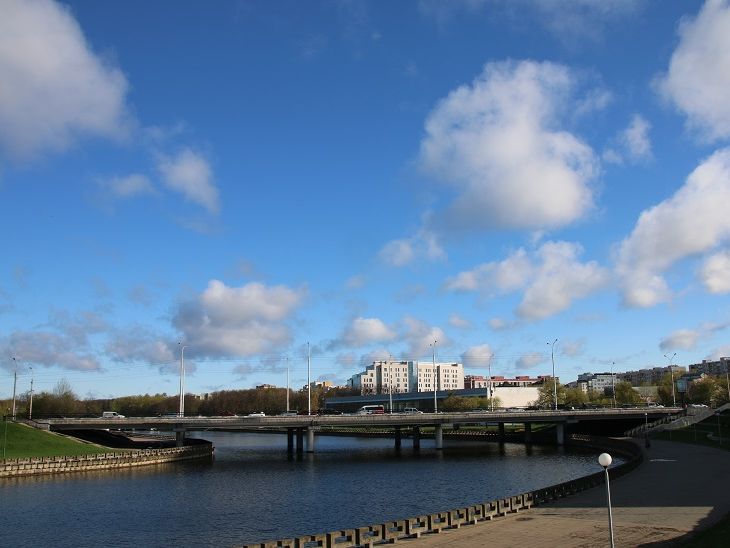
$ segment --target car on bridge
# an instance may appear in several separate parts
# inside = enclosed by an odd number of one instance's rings
[[[266,416],[264,412],[254,412],[246,415],[246,417],[264,417]]]

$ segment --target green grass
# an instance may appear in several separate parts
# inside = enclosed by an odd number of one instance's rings
[[[70,456],[97,453],[112,452],[113,450],[95,445],[81,442],[68,437],[32,428],[23,424],[8,422],[0,422],[0,460],[3,456],[7,459],[35,457]],[[7,439],[7,448],[4,444]],[[7,425],[7,438],[5,430]]]
[[[680,430],[666,431],[651,436],[652,438],[702,445],[730,450],[730,420],[726,415],[722,415],[719,431],[722,437],[722,443],[708,438],[708,434],[718,435],[718,428],[717,417],[711,417],[699,423]]]

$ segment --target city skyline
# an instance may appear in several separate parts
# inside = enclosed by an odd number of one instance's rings
[[[81,398],[178,391],[181,346],[185,345],[186,391],[197,393],[271,385],[296,387],[307,383],[307,359],[311,355],[311,379],[341,384],[376,359],[463,362],[465,374],[491,375],[551,375],[566,382],[585,372],[627,371],[673,364],[686,365],[730,355],[730,100],[730,3],[726,0],[649,2],[517,0],[368,2],[364,1],[175,3],[0,0],[0,220],[5,237],[0,275],[0,398],[11,397],[16,364],[19,394],[28,390],[32,371],[35,392],[49,391],[64,378]]]

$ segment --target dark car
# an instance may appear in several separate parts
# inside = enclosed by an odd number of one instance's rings
[[[340,411],[335,409],[329,408],[322,408],[317,411],[318,416],[319,415],[340,415],[343,413]]]

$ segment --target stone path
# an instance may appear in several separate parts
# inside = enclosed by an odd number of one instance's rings
[[[656,543],[666,546],[694,530],[708,527],[730,513],[730,452],[710,447],[653,440],[652,445],[645,453],[645,461],[635,470],[611,483],[615,545],[619,547],[651,546]],[[432,547],[498,547],[533,546],[566,548],[609,546],[608,520],[605,487],[601,486],[555,502],[491,521],[399,542],[419,548]]]

